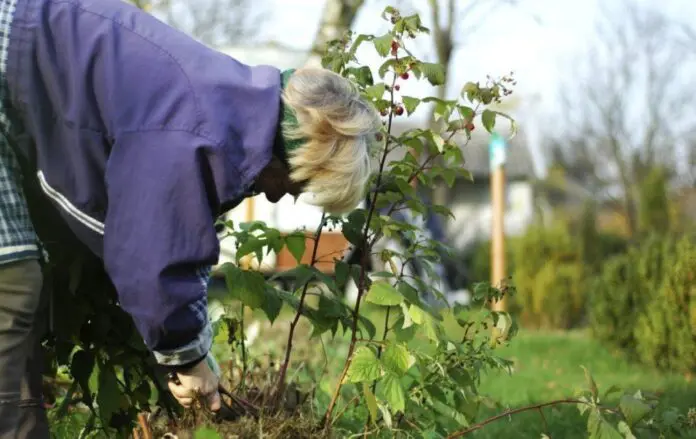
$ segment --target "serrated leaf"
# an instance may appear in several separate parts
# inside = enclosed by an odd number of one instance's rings
[[[355,351],[352,357],[351,363],[347,373],[347,381],[353,383],[358,383],[378,379],[381,375],[381,371],[380,362],[371,348],[364,346],[360,346]]]
[[[634,435],[629,426],[625,421],[620,421],[618,425],[618,430],[624,437],[624,439],[637,439]]]
[[[423,75],[430,83],[430,84],[435,86],[445,84],[446,74],[444,67],[440,64],[432,63],[427,63],[423,62],[418,64]]]
[[[300,233],[294,233],[285,237],[285,242],[289,252],[290,252],[298,264],[299,264],[305,252],[306,248],[306,238],[304,234]]]
[[[124,395],[121,391],[118,384],[117,378],[112,367],[100,367],[99,370],[97,401],[100,417],[107,425],[111,419],[122,407]]]
[[[386,57],[389,53],[391,48],[391,44],[393,40],[393,37],[391,33],[386,34],[381,36],[374,39],[373,42],[374,47],[378,54],[382,57]]]
[[[403,104],[406,110],[407,115],[411,115],[417,108],[421,101],[419,98],[412,97],[408,96],[403,96],[402,99]]]
[[[81,349],[74,352],[71,359],[70,373],[80,386],[82,391],[84,401],[88,406],[92,406],[92,394],[90,388],[90,378],[94,371],[95,361],[94,355],[90,352]]]
[[[276,320],[279,315],[282,308],[283,300],[277,290],[272,286],[268,284],[265,284],[264,291],[264,300],[261,308],[266,315],[269,320],[271,324]]]
[[[342,261],[338,261],[335,265],[335,279],[338,289],[344,289],[350,272],[350,267],[347,263]]]
[[[595,399],[598,397],[598,389],[596,383],[593,378],[588,369],[584,366],[580,366],[584,371],[586,381],[589,387],[589,389],[592,395]]]
[[[386,85],[383,83],[379,83],[369,87],[365,89],[365,93],[370,99],[375,100],[382,99],[386,90]]]
[[[496,120],[496,112],[486,109],[482,112],[481,119],[482,117],[482,122],[486,130],[490,133],[492,133],[494,129]]]
[[[424,323],[426,316],[425,312],[419,307],[414,305],[411,305],[408,310],[408,314],[414,324],[421,325]]]
[[[387,428],[391,430],[393,428],[392,419],[392,417],[389,408],[382,404],[379,404],[379,408],[381,413],[382,413],[383,421]]]
[[[380,78],[384,78],[384,77],[391,67],[395,66],[396,64],[396,60],[392,58],[391,58],[387,60],[379,67],[378,72]]]
[[[405,374],[410,367],[411,361],[411,356],[408,350],[404,345],[395,343],[389,343],[382,355],[382,362],[384,369],[398,375]]]
[[[620,400],[619,404],[619,408],[621,412],[630,426],[634,426],[648,415],[652,411],[652,407],[648,404],[630,395],[623,395]]]
[[[346,74],[353,77],[353,80],[360,85],[365,86],[371,86],[374,82],[371,70],[368,66],[362,66],[357,68],[353,67],[346,69]],[[351,53],[354,55],[358,45],[359,45],[358,41],[363,35],[359,36],[351,48]],[[364,37],[361,42],[365,41]]]
[[[588,431],[590,439],[624,439],[620,433],[605,419],[597,409],[593,409],[590,413],[588,420]]]
[[[245,305],[252,309],[259,309],[264,303],[264,295],[265,281],[262,274],[258,272],[243,270],[231,264],[225,266],[223,270],[229,294],[233,298],[239,300]]]
[[[363,392],[368,410],[370,414],[370,418],[373,424],[376,424],[377,420],[377,416],[378,406],[377,401],[375,396],[372,392],[367,382],[363,382]]]
[[[400,304],[404,298],[393,285],[386,281],[374,281],[372,284],[364,300],[377,305],[386,306],[395,306]]]
[[[241,243],[240,247],[236,251],[235,256],[237,263],[245,256],[252,253],[260,254],[262,250],[266,243],[266,239],[261,239],[251,235],[249,235],[245,241]]]
[[[614,385],[611,385],[604,393],[604,399],[608,399],[610,395],[611,395],[614,393],[620,392],[621,390],[618,386]]]
[[[394,413],[399,412],[403,412],[405,408],[405,397],[404,390],[399,378],[392,374],[386,374],[381,382],[381,386],[384,397]]]
[[[431,138],[436,147],[438,151],[439,152],[443,152],[444,148],[445,142],[441,135],[440,135],[436,133],[432,132]]]

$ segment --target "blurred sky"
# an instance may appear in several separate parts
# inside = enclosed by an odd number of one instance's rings
[[[559,106],[557,91],[564,76],[572,75],[573,61],[593,37],[595,22],[599,15],[598,2],[612,3],[616,0],[518,0],[519,5],[514,7],[503,6],[478,19],[476,32],[470,35],[462,34],[457,38],[465,43],[459,45],[452,66],[448,95],[455,96],[466,81],[484,80],[487,74],[499,76],[514,70],[517,80],[516,93],[523,103],[514,116],[528,128],[530,137],[535,135],[535,125],[548,123]],[[325,0],[271,0],[275,4],[262,32],[263,37],[300,49],[310,47],[318,27]],[[362,8],[355,27],[356,32],[379,34],[387,29],[386,23],[378,17],[386,4],[398,3],[379,0],[366,0],[366,6]],[[629,0],[659,7],[680,20],[696,25],[696,0]],[[433,93],[428,85],[411,82],[402,86],[402,93],[417,96]],[[358,53],[361,63],[377,66],[379,60],[371,47],[366,47]],[[429,13],[426,0],[409,0],[429,26]],[[420,56],[433,60],[431,42],[425,37],[417,51]],[[537,171],[544,167],[544,159],[539,151],[533,150]],[[406,6],[403,12],[414,11]],[[470,0],[458,0],[464,5]]]

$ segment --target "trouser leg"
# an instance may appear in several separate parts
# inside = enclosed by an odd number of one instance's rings
[[[20,414],[18,434],[18,439],[50,439],[50,431],[43,396],[43,373],[44,361],[41,342],[48,328],[48,293],[44,285],[41,295],[39,307],[37,311],[31,335],[31,345],[32,349],[29,355],[21,385],[20,396]]]
[[[27,360],[34,348],[33,337],[33,330],[35,315],[39,307],[43,279],[40,265],[37,260],[28,260],[0,265],[0,439],[18,439],[19,422],[22,418],[21,400],[23,382],[26,378]]]

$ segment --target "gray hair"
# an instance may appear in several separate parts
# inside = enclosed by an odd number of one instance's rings
[[[283,126],[284,136],[293,139],[306,139],[305,143],[289,154],[290,176],[292,180],[306,182],[305,190],[315,195],[312,203],[331,213],[344,213],[353,209],[363,200],[371,172],[371,152],[382,126],[379,114],[371,104],[363,99],[356,87],[348,80],[331,71],[317,68],[303,68],[296,71],[290,78],[282,96],[284,103],[296,114],[298,125],[294,127]]]

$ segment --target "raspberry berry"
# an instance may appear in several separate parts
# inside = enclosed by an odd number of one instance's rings
[[[400,84],[399,86],[398,84],[394,86],[394,90],[399,91],[400,89]]]
[[[406,80],[409,78],[409,73],[407,72],[405,72],[400,75],[401,79]]]
[[[475,125],[473,123],[469,122],[465,127],[468,131],[473,131],[475,129]]]
[[[396,106],[394,110],[396,115],[399,116],[403,114],[404,110],[404,108],[403,107],[399,105],[400,106]]]

